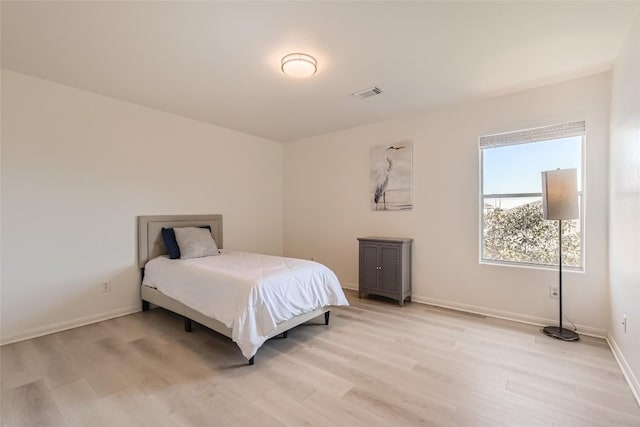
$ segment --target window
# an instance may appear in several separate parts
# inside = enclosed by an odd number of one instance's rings
[[[541,171],[570,168],[577,168],[580,220],[562,221],[563,266],[576,269],[583,269],[583,194],[582,187],[585,122],[576,122],[480,137],[481,181],[481,262],[537,266],[558,266],[558,222],[544,220],[542,214]]]

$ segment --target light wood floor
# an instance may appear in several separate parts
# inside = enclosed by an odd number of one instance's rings
[[[166,311],[156,309],[2,347],[0,353],[2,392],[1,426],[283,426],[399,426],[403,425],[530,426],[578,426],[615,425],[640,426],[640,411],[604,340],[583,337],[578,343],[564,343],[543,336],[536,327],[487,318],[411,303],[402,308],[385,301],[359,299],[350,291],[351,308],[332,310],[331,325],[302,325],[289,333],[289,338],[271,340],[258,351],[255,366],[248,366],[234,343],[197,325],[192,333],[184,333],[182,319]]]

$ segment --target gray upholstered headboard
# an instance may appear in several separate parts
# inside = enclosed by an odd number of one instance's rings
[[[146,262],[153,258],[167,253],[162,237],[161,232],[162,228],[181,227],[196,227],[208,225],[211,227],[211,233],[218,248],[223,248],[223,238],[222,215],[157,215],[152,216],[138,216],[138,266],[141,268],[145,266]]]

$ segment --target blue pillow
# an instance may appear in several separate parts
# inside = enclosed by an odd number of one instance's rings
[[[169,255],[170,259],[179,259],[181,256],[180,250],[176,239],[174,229],[172,228],[165,228],[163,227],[161,231],[163,240],[166,248]],[[207,229],[211,232],[211,226],[202,226],[198,228],[203,228]]]

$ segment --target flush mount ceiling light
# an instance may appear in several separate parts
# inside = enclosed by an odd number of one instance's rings
[[[317,62],[315,58],[309,55],[302,53],[292,53],[283,57],[281,61],[281,68],[283,73],[289,77],[300,78],[311,77],[317,72]]]

